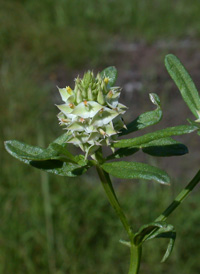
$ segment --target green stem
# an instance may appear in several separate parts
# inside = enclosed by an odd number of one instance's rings
[[[132,243],[130,248],[131,254],[131,256],[129,270],[128,274],[137,274],[139,273],[140,263],[142,251],[142,246],[136,246],[133,244]]]
[[[120,219],[123,225],[129,236],[130,240],[129,245],[130,243],[130,253],[131,251],[130,259],[130,263],[129,270],[128,274],[138,274],[139,272],[141,255],[142,253],[142,247],[140,246],[135,246],[133,242],[134,233],[133,232],[122,209],[119,203],[114,190],[108,173],[103,170],[99,165],[96,165],[96,168],[101,181],[110,203],[114,209],[116,213]]]
[[[189,194],[199,182],[200,180],[200,170],[199,170],[192,180],[189,183],[178,195],[175,199],[164,211],[155,221],[165,221],[170,214],[178,207]]]
[[[114,209],[119,218],[120,218],[121,222],[123,225],[128,234],[130,239],[132,239],[134,235],[131,228],[123,211],[119,203],[113,188],[112,183],[110,179],[109,174],[102,169],[98,164],[96,167],[96,168],[102,184],[107,196],[110,203]]]

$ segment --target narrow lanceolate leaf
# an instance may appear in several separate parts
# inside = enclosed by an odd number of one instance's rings
[[[170,179],[167,173],[164,171],[156,167],[148,165],[148,164],[134,162],[130,162],[120,161],[121,162],[116,162],[104,163],[102,166],[103,169],[110,174],[116,177],[124,179],[138,179],[153,180],[162,184],[168,184],[170,183]]]
[[[29,164],[34,167],[50,173],[57,175],[71,177],[75,177],[81,175],[87,171],[89,167],[90,166],[80,166],[77,164],[64,162],[57,160],[48,160],[44,161],[30,161]]]
[[[144,242],[155,238],[165,238],[169,239],[169,243],[168,244],[167,249],[161,261],[162,262],[166,261],[167,259],[170,255],[173,249],[176,237],[176,232],[173,226],[164,222],[154,222],[142,226],[139,231],[139,232],[135,234],[134,240],[134,244],[139,245]]]
[[[12,141],[7,141],[5,142],[5,146],[8,152],[14,157],[19,159],[23,159],[35,161],[54,160],[61,160],[59,159],[69,160],[71,160],[67,158],[69,157],[65,157],[64,153],[60,155],[60,151],[52,149],[49,146],[47,149],[43,149],[39,147],[35,146],[31,146],[22,142],[20,142],[16,140],[10,140]],[[55,143],[54,145],[61,146]]]
[[[130,156],[134,154],[139,151],[140,147],[141,148],[143,152],[152,156],[160,157],[179,156],[183,155],[188,153],[188,148],[183,144],[179,142],[178,142],[170,137],[166,138],[164,138],[152,141],[148,143],[145,143],[136,147],[129,147],[121,148],[117,150],[106,158],[106,161],[114,159],[118,159],[124,157]]]
[[[200,97],[195,85],[187,71],[182,64],[178,58],[172,54],[170,54],[165,57],[165,65],[170,75],[179,89],[184,100],[190,109],[197,119],[199,119],[200,117]]]
[[[134,147],[132,146],[139,147],[143,147],[144,145],[145,144],[150,142],[156,140],[172,136],[176,136],[185,134],[190,133],[198,129],[196,126],[192,125],[183,125],[181,126],[171,127],[146,134],[142,136],[133,138],[131,139],[127,139],[121,140],[113,145],[113,146],[117,148],[130,147]]]
[[[14,157],[26,164],[51,173],[62,176],[67,176],[72,177],[80,175],[85,172],[86,172],[89,167],[89,165],[82,166],[73,162],[69,159],[62,155],[58,155],[56,151],[54,151],[47,149],[43,149],[39,147],[35,146],[31,146],[21,142],[14,140],[10,141],[6,141],[5,146],[6,150]]]
[[[112,154],[107,157],[106,160],[107,161],[113,159],[118,159],[120,158],[129,156],[135,154],[138,150],[139,152],[139,148],[133,147],[134,148],[128,147],[126,148],[121,148],[116,151]]]
[[[160,105],[160,101],[158,95],[151,93],[150,96],[150,98],[153,104],[154,104],[158,107],[155,110],[146,112],[137,117],[137,118],[127,125],[127,129],[122,129],[120,133],[119,132],[119,136],[126,135],[130,133],[147,127],[158,123],[162,118],[162,111]]]
[[[111,67],[108,67],[101,72],[101,76],[104,80],[104,78],[108,78],[109,80],[108,85],[109,83],[110,88],[111,87],[115,84],[117,77],[117,69],[113,66],[109,66]]]
[[[142,150],[143,152],[153,156],[162,157],[176,156],[180,156],[185,154],[188,153],[188,149],[185,145],[180,143],[169,137],[168,138],[164,138],[157,140],[152,141],[143,145]]]
[[[26,162],[28,163],[29,161],[24,159],[24,161],[21,156],[28,156],[32,155],[33,157],[38,155],[44,152],[44,149],[40,148],[40,147],[28,145],[22,142],[20,142],[16,140],[5,141],[5,147],[8,152],[14,157],[26,163]]]

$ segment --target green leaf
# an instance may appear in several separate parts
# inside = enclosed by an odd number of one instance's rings
[[[149,95],[151,100],[153,104],[157,106],[157,107],[155,110],[146,112],[137,117],[137,118],[127,125],[127,129],[122,129],[120,133],[119,132],[119,136],[126,135],[130,133],[147,127],[158,123],[162,118],[162,111],[160,105],[160,100],[157,94],[152,93],[150,94]]]
[[[10,141],[6,141],[5,143],[5,147],[8,152],[14,157],[24,162],[30,162],[27,160],[21,160],[23,159],[22,156],[25,156],[30,157],[28,156],[38,157],[36,156],[44,152],[45,150],[37,146],[34,146],[28,145],[22,142],[20,142],[16,140],[12,140]]]
[[[188,149],[185,145],[180,143],[169,137],[168,138],[164,138],[157,140],[152,141],[143,145],[142,148],[143,152],[153,156],[161,157],[178,156],[188,153]]]
[[[172,232],[161,233],[156,236],[156,238],[169,238],[169,242],[167,248],[167,249],[161,261],[161,262],[165,262],[171,254],[172,253],[175,242],[176,237],[176,233],[174,230],[173,232],[171,231]]]
[[[57,151],[49,149],[50,148],[45,149],[35,146],[28,145],[22,142],[17,141],[13,140],[11,141],[5,141],[5,148],[11,155],[24,163],[43,170],[57,175],[74,177],[75,176],[80,175],[86,171],[90,167],[89,165],[81,166],[75,163],[70,162],[71,160],[61,155],[59,155]]]
[[[196,118],[199,119],[200,117],[200,112],[199,114],[200,108],[200,97],[195,85],[187,71],[182,64],[178,58],[172,54],[170,54],[165,57],[165,65],[168,72],[172,78],[179,89],[184,100]]]
[[[113,66],[109,66],[111,67],[108,67],[101,72],[100,74],[102,78],[109,78],[109,82],[108,83],[111,88],[115,83],[117,79],[117,69]]]
[[[182,126],[171,127],[164,129],[159,130],[154,132],[143,135],[144,136],[136,137],[131,139],[127,139],[121,140],[113,145],[113,146],[118,148],[131,147],[143,147],[144,145],[145,144],[150,142],[156,140],[172,136],[182,135],[185,134],[190,133],[198,129],[196,126],[192,125],[180,125]]]
[[[103,169],[110,174],[116,177],[124,179],[138,179],[153,180],[162,184],[168,184],[170,183],[170,179],[167,173],[159,168],[142,163],[132,162],[118,161],[120,162],[116,162],[104,163],[102,166]]]
[[[173,226],[164,222],[152,222],[154,223],[147,224],[142,226],[138,232],[137,234],[136,232],[134,239],[134,243],[137,245],[139,245],[144,242],[155,238],[167,238],[169,239],[169,243],[168,244],[167,249],[161,261],[162,262],[166,261],[167,259],[170,255],[173,249],[176,237],[176,232]]]
[[[169,137],[168,138],[164,138],[152,141],[151,142],[142,144],[137,147],[129,147],[121,148],[117,150],[112,154],[108,156],[107,155],[106,161],[114,159],[118,159],[124,157],[130,156],[139,151],[140,147],[141,148],[143,152],[152,156],[161,157],[177,156],[187,154],[188,152],[188,148],[183,144]]]
[[[85,166],[89,164],[88,163],[92,164],[92,161],[87,161],[89,160],[85,159],[85,156],[80,154],[81,155],[76,155],[74,158],[77,164],[81,166]]]
[[[116,151],[112,154],[107,157],[106,160],[107,161],[113,159],[118,159],[124,157],[126,157],[132,155],[138,151],[139,151],[139,148],[133,147],[134,148],[129,147],[131,148],[127,147],[129,148],[121,148]]]
[[[48,151],[49,149],[50,153],[52,153],[60,157],[61,159],[64,156],[66,156],[69,160],[74,161],[75,161],[75,157],[67,150],[67,145],[68,144],[64,143],[61,145],[57,143],[53,142],[54,143],[51,143],[47,149]]]
[[[60,136],[51,143],[56,143],[60,145],[62,145],[62,144],[67,142],[69,138],[70,140],[71,136],[72,135],[68,135],[66,132]]]
[[[66,157],[63,156],[65,155],[60,155],[59,152],[61,151],[54,150],[49,147],[47,149],[43,149],[36,146],[31,146],[24,143],[16,140],[11,140],[13,141],[7,141],[5,144],[5,146],[7,150],[10,154],[16,158],[24,159],[29,160],[37,161],[54,160],[62,159],[68,161],[66,160],[71,160]]]
[[[53,174],[62,176],[75,177],[81,175],[87,171],[89,167],[90,166],[79,166],[78,164],[70,163],[70,162],[68,163],[57,160],[47,160],[45,161],[30,161],[29,164],[34,167]]]
[[[107,157],[106,161],[113,159],[118,159],[124,157],[129,156],[137,152],[141,148],[143,152],[153,156],[162,157],[176,156],[183,155],[188,153],[188,149],[185,145],[180,143],[169,137],[163,138],[159,138],[164,136],[179,135],[192,132],[193,131],[200,127],[198,123],[191,121],[190,120],[191,126],[185,125],[187,126],[181,126],[169,128],[151,133],[138,137],[131,139],[126,140],[122,140],[114,144],[114,147],[123,146],[123,147],[119,149],[112,154]],[[128,141],[128,145],[126,144]],[[131,147],[130,141],[132,145]]]

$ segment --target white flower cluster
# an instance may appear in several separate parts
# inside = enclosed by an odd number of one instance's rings
[[[101,146],[105,145],[110,146],[113,142],[118,131],[125,126],[122,120],[121,115],[125,113],[127,107],[118,102],[121,89],[118,87],[110,87],[108,77],[102,77],[99,73],[95,78],[93,72],[89,71],[84,74],[83,79],[77,78],[75,80],[75,86],[74,91],[69,87],[59,89],[60,94],[65,104],[57,105],[57,106],[61,112],[58,115],[58,117],[60,124],[66,126],[65,128],[70,136],[67,142],[80,147],[86,154],[86,156],[93,153]]]

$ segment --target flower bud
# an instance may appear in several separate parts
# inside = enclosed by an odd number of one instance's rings
[[[76,95],[76,101],[78,104],[82,102],[82,95],[80,89],[78,89]]]
[[[101,90],[99,90],[97,98],[97,102],[102,105],[106,104],[105,103],[105,101],[103,93]]]
[[[91,87],[89,87],[88,90],[88,99],[89,101],[93,101],[94,99],[94,98]]]

